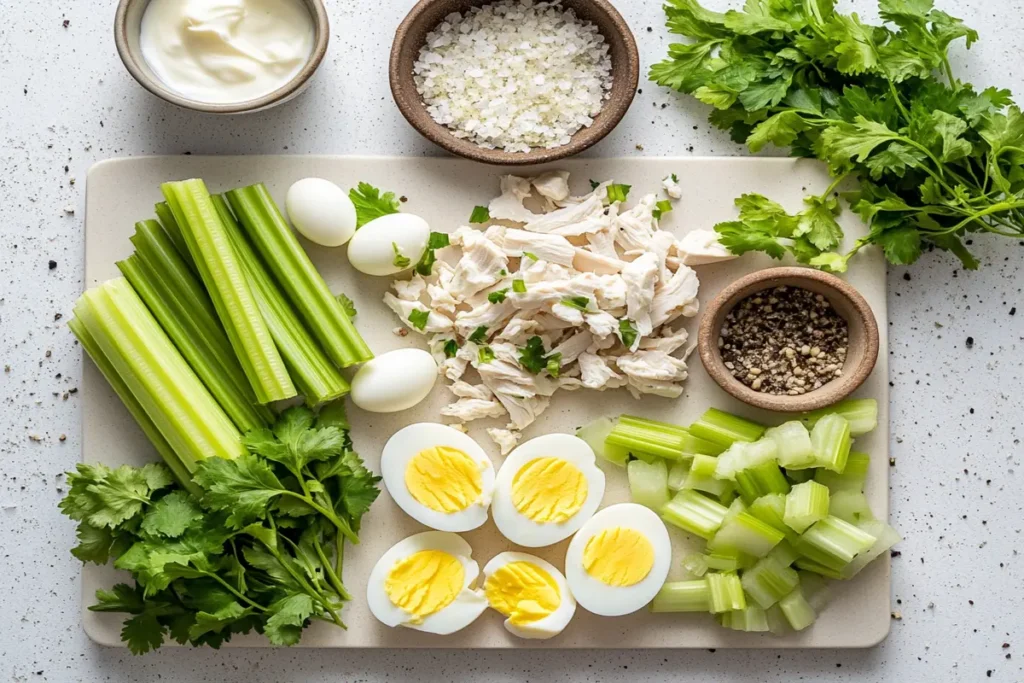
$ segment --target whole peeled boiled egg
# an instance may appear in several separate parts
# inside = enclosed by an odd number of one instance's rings
[[[484,568],[484,592],[490,607],[507,617],[504,623],[506,630],[519,637],[529,639],[547,639],[561,633],[575,614],[576,604],[565,578],[557,568],[539,557],[519,552],[503,552],[493,558]]]
[[[610,506],[595,514],[571,540],[566,554],[565,573],[570,588],[576,600],[587,610],[602,616],[618,616],[632,613],[646,606],[662,587],[667,577],[672,557],[670,539],[665,525],[655,512],[640,504],[624,503]]]
[[[588,444],[577,437],[566,434],[550,434],[535,438],[519,446],[507,456],[496,479],[492,515],[501,533],[512,542],[525,547],[541,547],[556,543],[575,533],[594,513],[600,505],[605,489],[605,475],[597,466],[595,454]]]
[[[350,240],[356,231],[357,218],[355,206],[346,193],[336,184],[321,178],[305,178],[294,183],[287,192],[285,204],[289,219],[297,231],[311,241],[322,246],[333,247],[341,246]]]
[[[493,466],[483,449],[469,436],[449,426],[436,423],[419,423],[402,428],[387,441],[381,456],[381,471],[384,483],[391,497],[402,510],[421,524],[441,531],[460,532],[477,528],[486,522],[494,490],[495,476]]]
[[[482,590],[473,587],[479,573],[478,564],[471,558],[472,550],[468,543],[456,534],[436,531],[428,531],[405,538],[394,545],[381,557],[372,570],[367,585],[367,603],[372,614],[381,622],[390,627],[400,626],[441,635],[451,634],[469,625],[488,607]]]
[[[430,227],[425,220],[412,214],[402,213],[395,213],[379,217],[367,223],[358,230],[349,242],[348,251],[348,258],[353,267],[359,271],[368,275],[383,276],[391,275],[415,266],[426,251],[430,236]]]
[[[352,380],[350,395],[355,405],[364,410],[377,413],[390,413],[409,409],[422,401],[431,392],[438,375],[438,366],[432,355],[425,350],[409,348],[390,351],[374,358],[361,366]]]

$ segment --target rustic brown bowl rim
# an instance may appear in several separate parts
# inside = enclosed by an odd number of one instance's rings
[[[868,302],[852,285],[834,275],[813,269],[800,267],[776,267],[755,272],[739,278],[724,289],[712,300],[702,318],[698,335],[698,350],[703,365],[714,381],[733,397],[754,407],[777,412],[803,412],[828,407],[847,397],[863,384],[875,366],[879,350],[879,334],[877,322]],[[862,331],[863,349],[855,366],[846,368],[840,378],[800,396],[777,396],[754,391],[732,376],[724,364],[717,342],[725,316],[742,298],[782,283],[798,286],[814,282],[831,301],[845,300],[853,314],[847,321],[850,331],[851,347],[854,343],[855,329]]]
[[[116,49],[123,64],[136,81],[149,92],[166,101],[186,109],[204,113],[221,114],[239,114],[255,112],[275,106],[289,100],[304,88],[317,70],[325,57],[330,39],[330,28],[329,17],[322,0],[303,0],[313,20],[315,34],[313,49],[307,62],[299,73],[279,88],[258,98],[235,103],[218,104],[205,102],[186,97],[170,89],[157,79],[152,77],[143,66],[144,58],[140,51],[135,49],[129,36],[135,29],[128,24],[129,12],[137,5],[147,5],[151,0],[120,0],[115,16],[114,31]]]
[[[510,153],[499,149],[491,150],[480,147],[472,142],[454,137],[448,128],[435,122],[428,113],[412,79],[412,66],[422,45],[410,45],[410,36],[426,18],[426,12],[434,6],[452,0],[419,0],[397,28],[390,56],[389,79],[394,100],[405,119],[423,136],[452,154],[483,163],[502,165],[526,165],[546,163],[575,155],[599,142],[615,128],[629,109],[639,85],[640,66],[639,55],[635,38],[626,21],[608,0],[587,0],[587,10],[606,19],[599,28],[614,51],[616,41],[621,41],[626,56],[625,60],[612,59],[613,87],[610,96],[590,127],[580,129],[566,145],[552,149],[535,149],[525,153]],[[487,5],[495,0],[468,0],[471,5]],[[613,35],[609,35],[605,25],[613,27]]]

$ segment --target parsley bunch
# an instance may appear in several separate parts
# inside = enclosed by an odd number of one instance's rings
[[[817,158],[827,163],[835,181],[822,195],[805,198],[805,209],[794,216],[763,196],[748,194],[738,199],[740,219],[715,226],[724,245],[736,254],[759,250],[779,259],[788,251],[801,263],[842,272],[851,256],[868,244],[880,245],[891,264],[912,264],[927,246],[950,251],[969,269],[979,265],[963,244],[969,233],[988,232],[1020,239],[1024,234],[1024,118],[1006,90],[990,88],[980,92],[956,78],[948,58],[948,46],[961,38],[969,47],[979,36],[960,20],[934,8],[932,0],[879,0],[883,27],[863,23],[857,15],[836,13],[833,0],[747,0],[744,11],[710,12],[694,0],[668,0],[668,29],[693,41],[669,46],[669,59],[653,66],[649,75],[655,82],[695,96],[715,108],[709,120],[756,153],[769,143],[788,148],[794,156]],[[854,210],[871,229],[848,253],[837,253],[843,234],[835,218],[841,209],[833,191],[847,178],[857,180],[859,188],[845,196]]]
[[[213,457],[200,463],[190,487],[198,496],[176,483],[164,464],[112,469],[100,464],[82,464],[67,477],[71,488],[60,506],[64,514],[78,521],[79,544],[71,553],[84,562],[103,564],[113,558],[115,567],[132,573],[135,585],[119,584],[108,591],[99,590],[93,611],[127,613],[121,637],[135,655],[160,647],[167,636],[182,644],[219,646],[234,634],[256,630],[277,645],[294,645],[313,618],[344,626],[339,613],[349,596],[341,580],[344,541],[357,543],[360,520],[379,493],[378,478],[368,471],[352,448],[342,402],[326,406],[317,416],[305,407],[293,407],[282,414],[272,429],[254,430],[243,437],[249,454],[230,460]]]

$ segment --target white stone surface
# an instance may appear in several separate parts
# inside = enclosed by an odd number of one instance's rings
[[[889,270],[892,403],[892,522],[906,537],[893,564],[893,605],[902,615],[885,644],[869,651],[752,652],[363,652],[294,650],[196,651],[173,649],[142,658],[89,643],[79,624],[79,565],[68,553],[74,528],[55,508],[65,488],[62,475],[79,457],[80,412],[75,389],[82,359],[63,323],[81,286],[84,171],[94,162],[110,156],[191,153],[437,154],[401,120],[387,89],[386,66],[392,32],[413,0],[328,0],[334,29],[330,54],[309,93],[278,109],[242,118],[215,118],[177,110],[142,91],[123,70],[112,45],[113,0],[0,1],[0,366],[0,558],[0,681],[371,681],[659,681],[672,678],[705,681],[975,681],[1024,679],[1024,557],[1020,389],[1024,376],[1024,297],[1017,273],[1024,265],[1024,247],[1019,240],[979,237],[973,246],[985,265],[967,274],[943,254],[926,255],[915,267]],[[621,127],[590,153],[597,155],[729,155],[743,152],[705,122],[705,107],[646,83]],[[979,85],[997,85],[1024,92],[1022,0],[942,0],[939,5],[979,29],[982,39],[969,53],[958,47],[952,58],[958,73]],[[640,41],[643,67],[661,58],[668,42],[657,0],[616,0]],[[872,1],[842,2],[873,18]]]

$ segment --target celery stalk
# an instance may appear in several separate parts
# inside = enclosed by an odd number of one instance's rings
[[[750,503],[762,496],[773,493],[784,494],[790,492],[790,485],[778,465],[775,461],[767,461],[753,467],[737,472],[735,476],[736,487],[744,501]]]
[[[805,599],[816,612],[821,612],[827,605],[831,598],[831,593],[830,582],[821,575],[804,571],[800,571],[800,590]]]
[[[711,596],[708,582],[702,578],[698,580],[667,582],[656,595],[650,605],[650,610],[655,613],[706,612],[711,609]]]
[[[676,494],[662,509],[660,514],[663,520],[702,538],[709,539],[713,536],[720,526],[727,512],[727,508],[695,491],[684,489]]]
[[[636,456],[649,461],[648,456],[656,456],[675,461],[686,458],[695,453],[717,454],[720,450],[713,444],[694,437],[683,428],[672,424],[622,414],[606,439],[607,444],[620,446],[628,449]]]
[[[240,433],[191,369],[126,280],[117,278],[84,293],[75,306],[75,314],[136,400],[170,446],[187,471],[194,472],[197,461],[212,456],[231,458],[244,454]]]
[[[857,526],[877,539],[870,549],[857,556],[841,572],[842,579],[848,579],[853,577],[874,560],[891,549],[894,545],[902,540],[898,532],[886,523],[882,521],[868,520],[860,522]]]
[[[717,616],[720,625],[731,630],[746,632],[766,632],[770,630],[765,610],[756,605],[748,604],[746,608],[722,613]]]
[[[776,445],[779,465],[788,469],[801,469],[813,467],[815,463],[815,459],[809,431],[803,423],[794,420],[769,429],[765,433],[765,438],[771,439]]]
[[[785,524],[798,533],[803,533],[808,527],[829,515],[829,489],[814,481],[808,481],[794,486],[786,498],[784,518]]]
[[[705,578],[708,586],[710,600],[710,611],[716,614],[729,611],[745,609],[747,605],[740,580],[736,573],[708,573]]]
[[[714,476],[717,464],[717,458],[713,456],[701,455],[695,455],[692,460],[690,466],[690,473],[708,477]]]
[[[872,547],[876,543],[876,538],[860,528],[833,516],[827,516],[806,530],[794,543],[794,547],[801,556],[836,571],[840,571],[858,555]]]
[[[575,435],[587,443],[598,456],[614,464],[625,467],[629,459],[628,451],[623,449],[606,449],[605,444],[606,438],[615,425],[615,421],[608,417],[601,417],[578,429]]]
[[[817,466],[839,473],[844,471],[849,455],[851,444],[851,434],[849,424],[845,418],[837,414],[832,414],[823,417],[814,426],[811,433],[811,439]]]
[[[870,521],[874,519],[865,495],[859,491],[841,490],[830,494],[828,514],[839,518],[852,524],[858,525],[862,522]]]
[[[828,487],[833,494],[843,491],[859,492],[863,491],[870,462],[869,454],[850,451],[846,466],[841,474],[825,469],[817,469],[814,474],[814,480]]]
[[[766,557],[757,562],[752,568],[742,573],[741,582],[744,590],[762,609],[767,609],[794,590],[799,584],[799,577],[796,571],[788,566],[776,562]]]
[[[203,181],[194,179],[166,184],[161,187],[184,237],[194,261],[234,350],[261,404],[292,397],[297,393],[256,302],[245,276],[243,267]]]
[[[212,200],[241,263],[248,283],[272,337],[284,360],[290,375],[307,402],[314,405],[329,402],[349,392],[349,384],[304,327],[298,316],[269,275],[247,241],[223,198],[215,195]]]
[[[668,486],[670,490],[674,492],[683,489],[689,473],[689,462],[685,461],[676,461],[670,465],[668,475]]]
[[[785,538],[785,534],[753,516],[747,512],[741,512],[733,518],[725,521],[708,544],[710,550],[729,549],[737,550],[755,557],[763,557],[781,541]]]
[[[817,619],[817,615],[814,610],[806,600],[798,587],[779,601],[779,605],[791,628],[797,631],[801,631],[811,625]]]
[[[372,359],[373,354],[301,246],[265,187],[259,184],[226,192],[227,199],[255,248],[327,355],[339,366],[346,367]]]
[[[758,424],[716,409],[712,408],[706,411],[699,420],[690,426],[688,430],[692,435],[718,445],[723,448],[727,448],[737,441],[746,442],[754,442],[761,438],[766,428]]]
[[[852,436],[859,436],[874,430],[877,426],[878,405],[876,399],[847,399],[826,408],[804,414],[801,419],[809,429],[813,428],[820,419],[831,414],[837,414],[845,418],[850,424],[850,431]]]
[[[782,494],[767,494],[757,499],[750,504],[748,512],[755,517],[787,535],[794,532],[785,524],[784,519],[786,500],[786,496]]]
[[[842,579],[840,571],[823,565],[808,558],[804,557],[799,557],[793,564],[804,573],[810,573],[822,577],[826,577],[832,579]]]
[[[640,460],[631,460],[627,466],[627,475],[630,488],[632,501],[656,511],[660,510],[669,501],[668,476],[668,469],[664,460],[659,459],[655,462],[650,464]]]
[[[782,612],[780,607],[776,604],[765,611],[766,620],[769,632],[776,636],[782,636],[791,631],[788,622]]]
[[[159,202],[154,207],[157,218],[162,229],[182,258],[188,263],[189,267],[195,267],[185,239],[169,205],[167,202]]]

